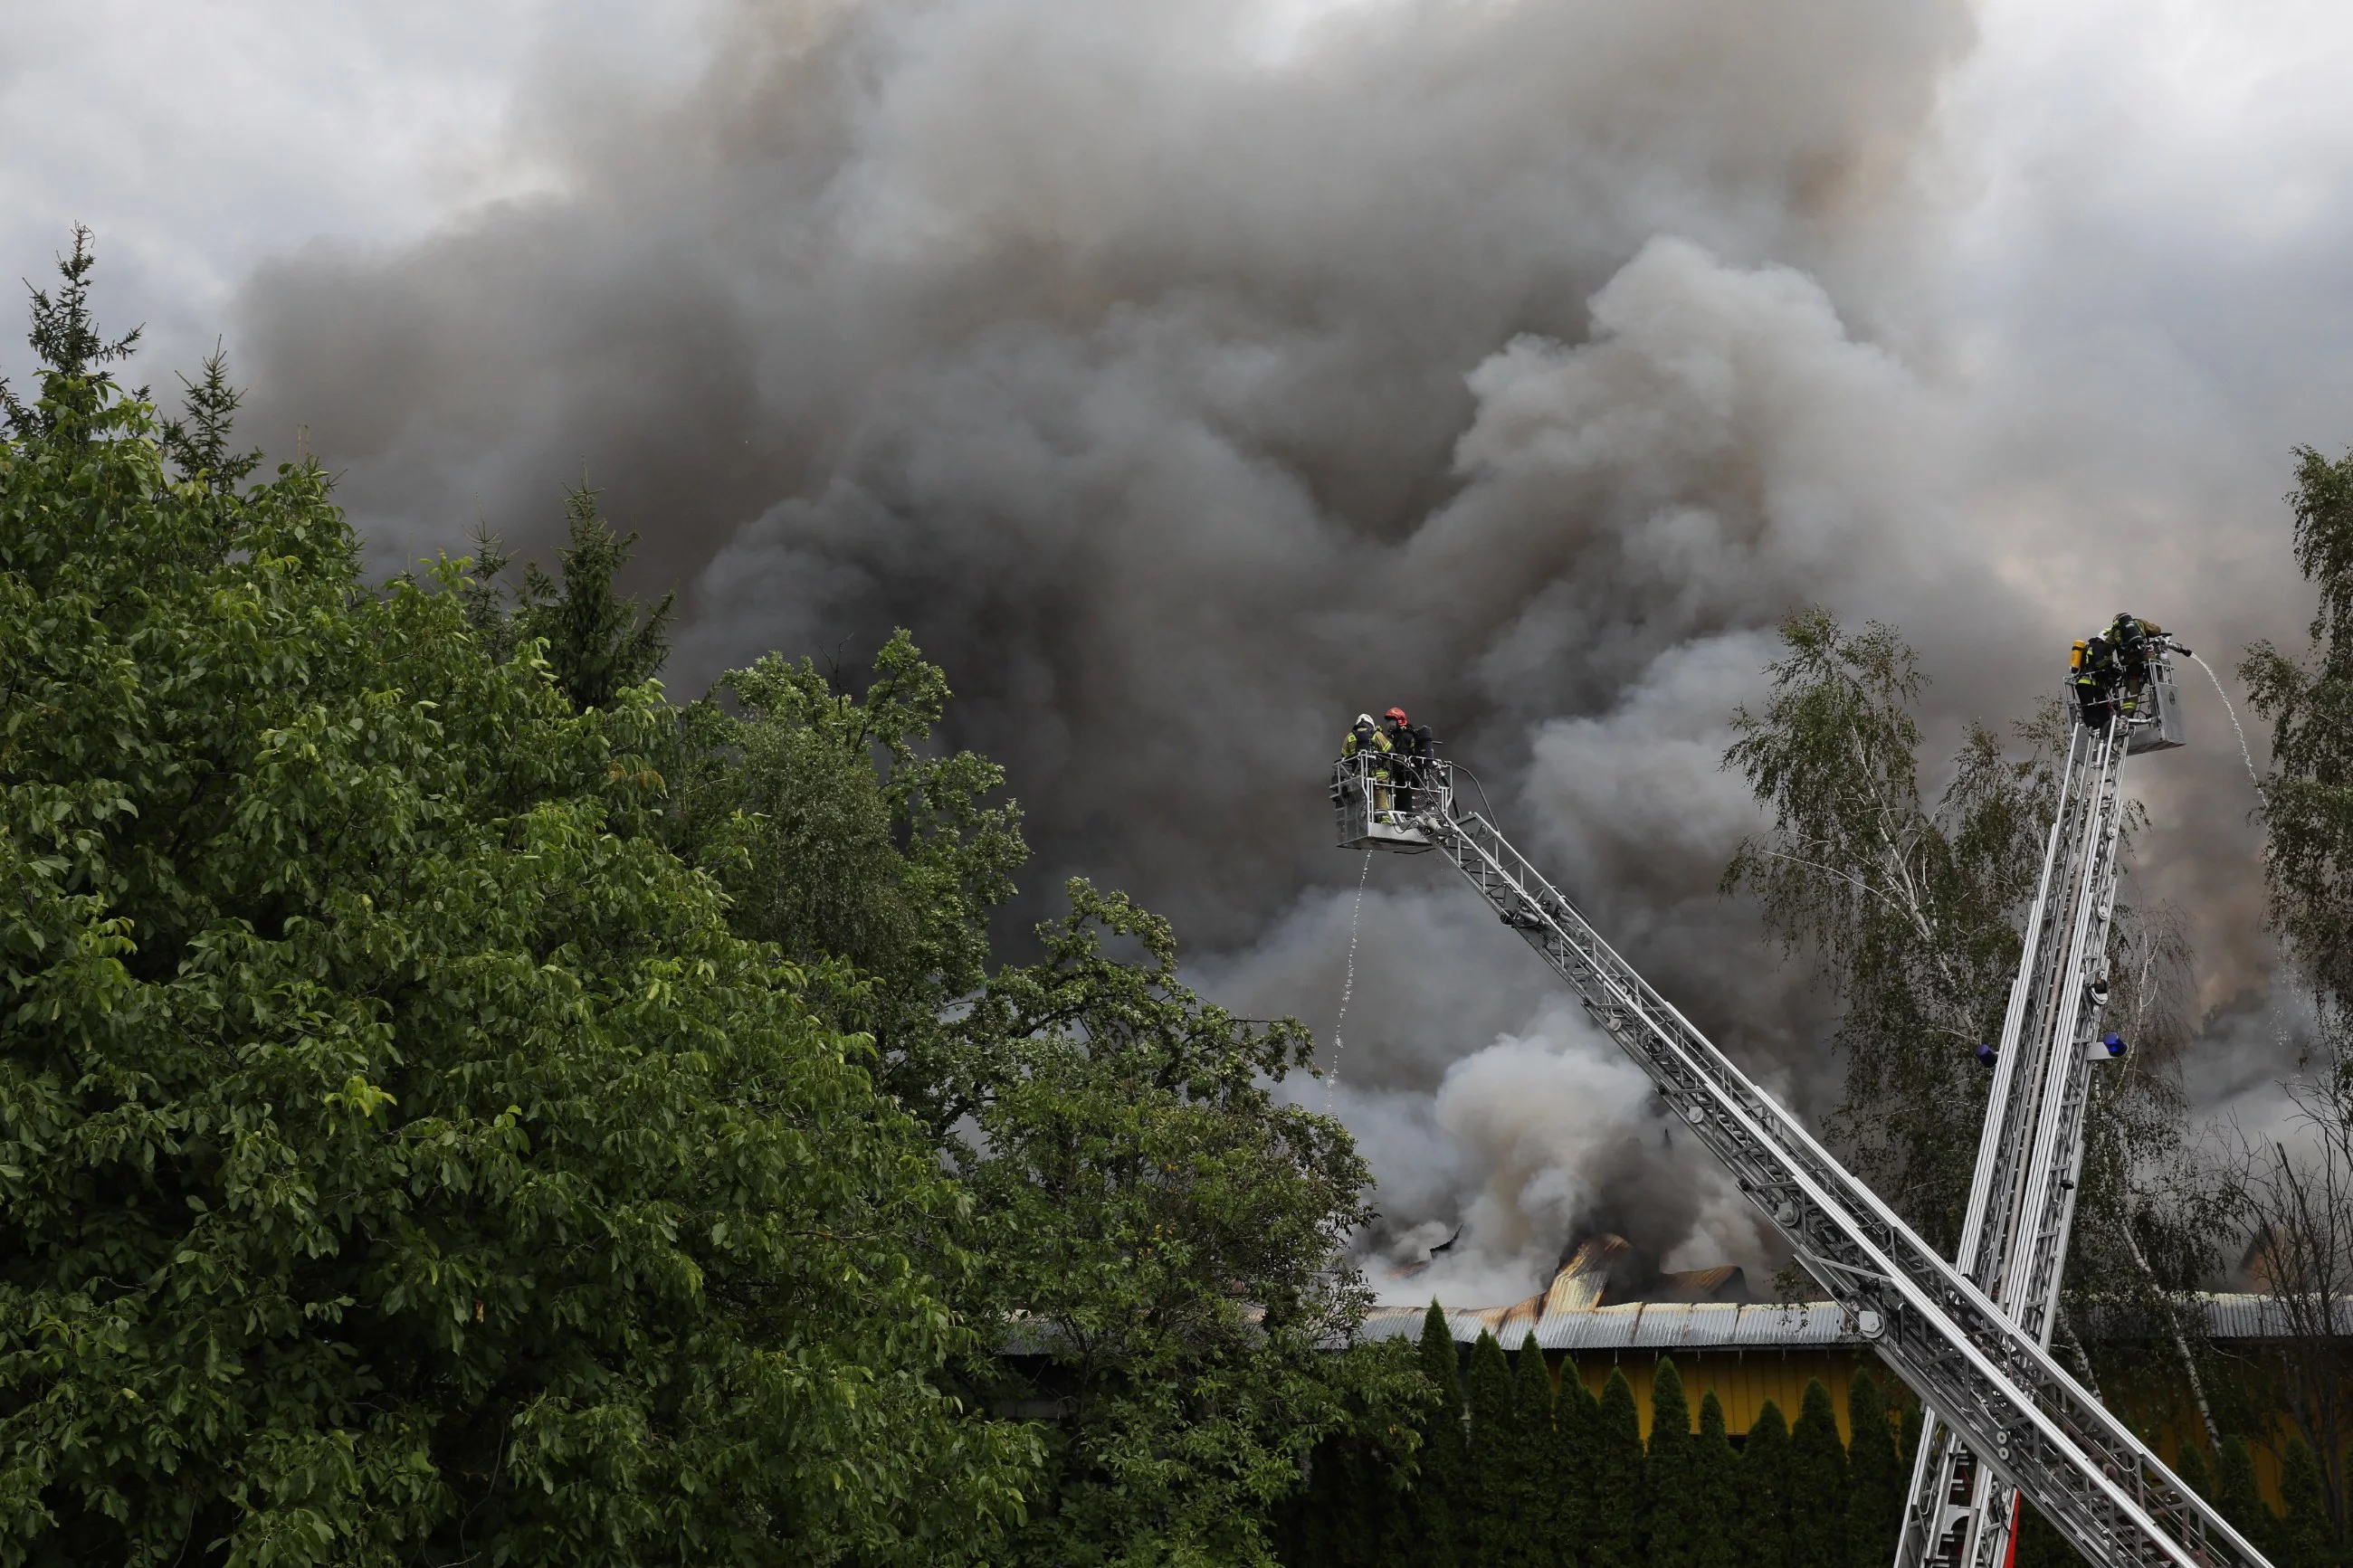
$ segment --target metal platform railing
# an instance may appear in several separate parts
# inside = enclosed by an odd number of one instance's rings
[[[1454,810],[1453,764],[1434,757],[1404,757],[1394,753],[1367,751],[1335,762],[1329,794],[1335,811],[1337,844],[1344,848],[1376,848],[1402,853],[1426,853],[1435,846],[1426,833],[1413,823],[1423,815],[1451,818]]]

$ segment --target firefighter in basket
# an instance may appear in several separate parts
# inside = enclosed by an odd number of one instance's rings
[[[1391,809],[1390,790],[1386,786],[1391,775],[1389,757],[1392,748],[1388,737],[1369,713],[1360,713],[1345,739],[1342,754],[1344,762],[1365,754],[1369,758],[1364,765],[1364,776],[1373,781],[1375,821],[1385,819]]]

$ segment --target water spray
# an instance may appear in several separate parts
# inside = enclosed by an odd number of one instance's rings
[[[2253,763],[2247,742],[2232,704],[2217,675],[2202,658],[2193,653],[2181,650],[2207,673],[2231,720],[2248,774],[2259,795],[2263,794],[2263,784]]]
[[[1352,998],[1358,942],[1362,900],[1374,851],[1368,847],[1365,852],[1363,865],[1354,903],[1343,993],[1333,1032],[1334,1047],[1332,1068],[1326,1079],[1325,1110],[1329,1113],[1340,1074],[1341,1057],[1344,1048],[1343,1026]]]

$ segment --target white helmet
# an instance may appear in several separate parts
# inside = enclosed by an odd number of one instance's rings
[[[1375,721],[1369,713],[1360,713],[1356,721],[1356,725],[1369,727],[1375,725]]]

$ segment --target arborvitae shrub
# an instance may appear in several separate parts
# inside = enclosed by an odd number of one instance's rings
[[[1409,1563],[1450,1568],[1458,1562],[1456,1505],[1469,1467],[1463,1420],[1463,1392],[1460,1376],[1457,1348],[1442,1309],[1434,1299],[1425,1317],[1419,1354],[1419,1369],[1437,1394],[1423,1429],[1418,1475],[1404,1506],[1403,1558]]]
[[[1905,1493],[1905,1479],[1900,1472],[1894,1435],[1879,1385],[1866,1370],[1857,1369],[1849,1390],[1849,1489],[1846,1526],[1850,1568],[1885,1568],[1893,1555]]]
[[[1738,1532],[1739,1560],[1744,1568],[1801,1568],[1791,1556],[1788,1522],[1791,1446],[1789,1428],[1777,1404],[1767,1399],[1747,1432],[1740,1456],[1740,1529]]]
[[[1563,1502],[1557,1480],[1558,1452],[1553,1432],[1553,1386],[1545,1355],[1531,1331],[1525,1337],[1514,1367],[1512,1438],[1504,1467],[1506,1518],[1500,1550],[1491,1547],[1485,1559],[1490,1568],[1552,1568],[1561,1561],[1556,1549]]]
[[[1712,1388],[1702,1398],[1698,1436],[1694,1440],[1693,1506],[1698,1521],[1694,1568],[1736,1568],[1738,1538],[1741,1531],[1739,1457],[1731,1445],[1721,1404]]]
[[[1586,1388],[1573,1358],[1564,1359],[1554,1409],[1554,1479],[1560,1503],[1549,1516],[1546,1539],[1554,1563],[1565,1565],[1578,1563],[1591,1532],[1596,1511],[1595,1458],[1600,1417],[1595,1396]]]
[[[2301,1436],[2291,1437],[2284,1458],[2281,1489],[2285,1511],[2276,1534],[2277,1549],[2274,1555],[2274,1568],[2336,1568],[2337,1558],[2333,1523],[2327,1509],[2326,1491],[2314,1453]]]
[[[1845,1523],[1848,1484],[1846,1460],[1830,1394],[1820,1379],[1810,1379],[1803,1393],[1800,1415],[1791,1431],[1788,1517],[1790,1546],[1789,1568],[1804,1568],[1845,1561]]]
[[[1644,1456],[1635,1400],[1622,1370],[1613,1370],[1600,1397],[1591,1447],[1593,1498],[1589,1517],[1591,1525],[1586,1538],[1583,1568],[1642,1568],[1640,1512],[1643,1492]]]
[[[2176,1475],[2189,1489],[2201,1498],[2211,1500],[2213,1495],[2213,1483],[2211,1467],[2202,1447],[2194,1442],[2186,1441],[2181,1444],[2173,1468]]]
[[[1493,1550],[1506,1550],[1512,1489],[1506,1470],[1514,1447],[1513,1393],[1509,1363],[1493,1333],[1482,1332],[1473,1346],[1464,1384],[1469,1421],[1469,1470],[1459,1493],[1463,1504],[1458,1543],[1477,1563],[1488,1564]]]
[[[1646,1462],[1644,1508],[1649,1568],[1694,1568],[1702,1523],[1695,1504],[1694,1451],[1690,1413],[1678,1372],[1672,1359],[1662,1358],[1656,1368],[1652,1389],[1652,1419]]]
[[[2260,1495],[2250,1449],[2242,1437],[2233,1435],[2223,1439],[2220,1456],[2216,1505],[2226,1520],[2260,1550],[2269,1552],[2275,1548],[2274,1529],[2277,1520]]]

